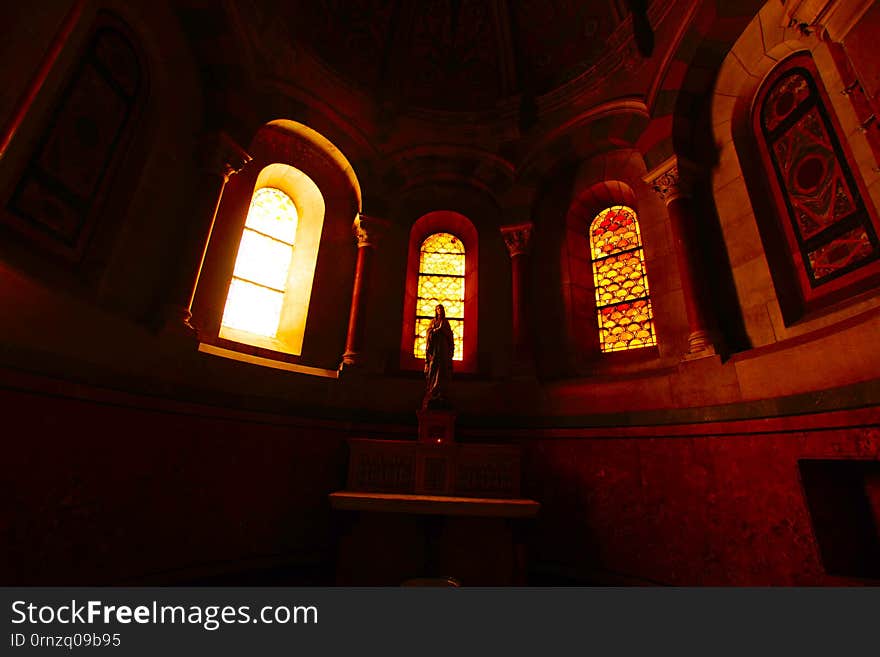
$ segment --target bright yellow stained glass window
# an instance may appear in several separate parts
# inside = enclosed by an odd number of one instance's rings
[[[457,237],[448,233],[436,233],[425,239],[421,246],[416,311],[415,331],[413,353],[418,358],[424,358],[426,347],[426,331],[434,317],[436,304],[442,304],[454,335],[454,360],[463,360],[464,297],[465,291],[465,248]]]
[[[289,196],[279,189],[264,187],[257,190],[253,195],[239,249],[222,321],[223,326],[271,338],[275,338],[278,330],[297,228],[298,217],[295,205]]]
[[[618,351],[656,345],[648,283],[638,222],[635,212],[627,206],[612,206],[597,215],[590,228],[590,241],[601,347],[603,352]]]

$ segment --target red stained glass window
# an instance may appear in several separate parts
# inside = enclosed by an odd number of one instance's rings
[[[646,269],[638,222],[635,212],[627,206],[613,206],[599,213],[591,224],[589,233],[601,348],[603,352],[619,351],[656,345],[656,341]]]

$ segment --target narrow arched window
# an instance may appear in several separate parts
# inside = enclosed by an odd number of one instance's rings
[[[465,272],[465,249],[463,243],[454,235],[444,232],[430,235],[422,242],[420,253],[413,356],[424,359],[426,346],[426,331],[435,315],[435,309],[438,304],[442,304],[454,335],[455,346],[453,359],[459,361],[463,360],[464,346]]]
[[[237,256],[221,324],[225,327],[268,338],[276,338],[279,329],[291,262],[294,250],[298,221],[297,211],[292,199],[282,190],[271,187],[264,187],[256,190],[252,198]]]
[[[820,300],[836,290],[866,277],[865,265],[880,258],[880,245],[871,212],[861,193],[857,173],[850,165],[814,63],[808,55],[798,55],[778,66],[763,85],[755,104],[754,127],[767,172],[777,212],[778,227],[784,235],[785,251],[805,310],[810,302]],[[777,270],[780,265],[771,263],[777,276],[787,274]]]
[[[460,373],[473,373],[478,371],[478,339],[479,237],[475,226],[466,216],[451,210],[435,210],[421,216],[412,225],[409,236],[403,310],[400,338],[400,365],[403,370],[421,370],[425,362],[425,332],[435,314],[435,306],[442,303],[454,335],[454,348],[455,372]]]
[[[603,352],[619,351],[656,345],[652,311],[644,256],[637,217],[634,211],[626,206],[618,205],[607,208],[597,215],[590,226],[589,235],[601,348]]]

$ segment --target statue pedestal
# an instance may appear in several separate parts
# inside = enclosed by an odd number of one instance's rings
[[[438,444],[446,444],[454,442],[456,412],[450,410],[430,409],[417,411],[419,429],[418,438],[419,442]]]

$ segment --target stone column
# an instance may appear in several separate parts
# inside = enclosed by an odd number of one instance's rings
[[[215,133],[204,137],[198,147],[200,173],[198,186],[192,190],[197,195],[194,212],[190,219],[190,228],[183,237],[184,246],[179,255],[181,267],[167,312],[165,328],[166,332],[195,336],[195,329],[190,322],[192,306],[224,188],[230,177],[242,169],[252,158],[225,133]]]
[[[716,347],[710,335],[708,320],[710,316],[700,283],[704,275],[700,264],[696,241],[697,220],[691,194],[691,166],[680,161],[674,156],[643,178],[666,204],[671,226],[671,230],[684,298],[689,330],[687,359],[716,355]]]
[[[501,227],[501,232],[511,258],[512,278],[512,329],[514,349],[514,358],[517,365],[529,364],[531,358],[531,338],[529,324],[530,318],[528,310],[526,272],[533,228],[533,224],[528,222]]]
[[[389,225],[387,221],[362,214],[359,214],[354,221],[353,230],[357,243],[358,251],[345,351],[340,369],[362,365],[363,337],[366,323],[367,305],[367,297],[372,266],[373,253],[378,241]]]

